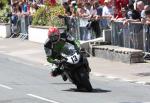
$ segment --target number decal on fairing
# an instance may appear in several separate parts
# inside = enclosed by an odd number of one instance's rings
[[[71,57],[71,58],[73,62],[73,63],[79,60],[77,58],[75,55]]]

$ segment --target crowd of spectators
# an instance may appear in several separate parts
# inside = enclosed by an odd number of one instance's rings
[[[63,5],[65,9],[65,12],[66,16],[77,17],[79,18],[80,38],[82,40],[89,40],[93,38],[97,38],[102,36],[101,31],[103,29],[108,29],[109,27],[110,18],[114,17],[113,16],[112,2],[109,0],[105,0],[105,5],[102,5],[98,2],[94,0],[82,0],[82,2],[80,1],[72,1],[64,2]]]
[[[103,4],[99,2],[94,0],[84,0],[72,1],[68,0],[63,3],[64,9],[65,7],[65,12],[67,16],[78,17],[80,18],[80,39],[83,40],[88,40],[93,38],[97,38],[102,36],[102,32],[104,29],[108,29],[111,28],[110,23],[114,21],[121,21],[125,24],[127,24],[131,22],[135,22],[148,23],[150,22],[150,17],[149,19],[150,11],[150,5],[148,5],[144,4],[144,2],[140,0],[129,0],[129,1],[126,6],[125,4],[118,7],[121,9],[117,10],[116,7],[118,6],[114,4],[113,0],[104,0]],[[89,31],[89,23],[91,28]],[[91,23],[89,22],[87,21],[92,21]],[[117,0],[115,1],[119,1],[121,0]],[[92,30],[93,32],[90,31]],[[88,25],[88,29],[87,27]]]
[[[11,21],[12,25],[12,34],[14,34],[15,32],[16,36],[18,32],[27,33],[28,31],[28,25],[30,25],[32,21],[32,16],[36,11],[39,7],[36,3],[37,2],[29,2],[26,0],[22,0],[21,2],[17,1],[15,2],[11,5],[12,11]]]
[[[123,2],[123,4],[121,6],[114,3],[113,0],[103,0],[103,2],[100,2],[96,0],[62,0],[62,6],[64,7],[65,15],[65,16],[72,17],[78,17],[79,19],[79,29],[80,39],[83,40],[89,40],[95,38],[102,37],[102,31],[106,29],[110,29],[111,27],[111,22],[116,21],[121,21],[125,24],[132,22],[150,23],[150,5],[145,5],[143,1],[139,0],[129,0],[130,1],[128,2]],[[25,25],[24,23],[25,28],[29,28],[28,27],[28,25],[30,25],[32,21],[32,15],[34,15],[34,14],[39,7],[39,5],[35,2],[30,2],[27,0],[22,0],[22,2],[17,2],[13,3],[12,8],[12,15],[11,20],[14,27],[20,23],[21,26],[22,22],[21,24],[21,19],[25,20]],[[119,5],[121,0],[115,0],[119,3]],[[15,29],[13,27],[12,31],[13,33]],[[24,27],[19,26],[22,28],[24,28]],[[119,10],[117,9],[115,8],[119,8]],[[129,1],[127,0],[125,0],[125,1]]]

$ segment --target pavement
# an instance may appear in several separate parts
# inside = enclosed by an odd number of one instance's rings
[[[144,62],[146,63],[141,63],[127,64],[120,62],[116,61],[112,61],[101,58],[95,57],[88,57],[91,69],[92,69],[91,74],[91,75],[108,78],[108,79],[112,79],[134,83],[138,83],[144,85],[150,86],[150,62],[148,61]],[[8,55],[12,57],[11,59],[16,60],[13,58],[17,58],[21,60],[19,61],[25,63],[29,64],[36,65],[37,63],[44,66],[48,66],[49,64],[46,60],[45,52],[44,51],[43,44],[41,43],[37,43],[26,40],[21,40],[17,38],[10,38],[12,39],[4,38],[0,38],[0,54]]]

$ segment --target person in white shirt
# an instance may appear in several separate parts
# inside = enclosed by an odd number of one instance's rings
[[[103,8],[102,13],[102,17],[104,18],[106,29],[108,25],[109,27],[110,22],[113,17],[113,13],[112,4],[111,0],[106,0],[104,1],[105,5]]]
[[[77,10],[80,20],[80,39],[83,40],[87,40],[91,39],[89,35],[89,33],[86,27],[86,26],[88,23],[88,21],[90,14],[89,10],[85,8],[83,4],[81,3],[79,4],[78,5],[78,12]]]

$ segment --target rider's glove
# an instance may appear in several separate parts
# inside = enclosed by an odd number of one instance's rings
[[[57,65],[64,63],[65,63],[66,60],[64,59],[60,60],[54,60],[53,63]]]
[[[51,76],[55,77],[63,73],[63,71],[59,68],[55,68],[55,69],[51,71]]]
[[[47,57],[47,60],[50,64],[52,60],[51,59],[51,58]]]

